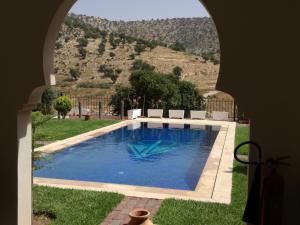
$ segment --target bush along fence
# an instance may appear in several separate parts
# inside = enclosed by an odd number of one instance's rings
[[[124,107],[124,102],[120,101],[120,109],[121,107],[120,113],[114,113],[114,107],[110,104],[111,100],[111,96],[89,96],[85,97],[79,96],[67,96],[71,99],[73,107],[69,114],[71,116],[82,117],[86,115],[89,115],[95,118],[103,119],[105,118],[126,119],[127,113]],[[221,99],[211,98],[204,98],[205,102],[203,110],[205,110],[208,112],[208,116],[214,111],[221,111],[229,113],[229,120],[234,121],[245,120],[244,114],[238,111],[238,107],[234,100]],[[146,111],[141,114],[147,116]],[[186,112],[186,116],[187,118],[190,112]]]

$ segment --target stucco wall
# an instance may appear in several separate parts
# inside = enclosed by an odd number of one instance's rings
[[[299,37],[296,33],[298,29],[300,20],[299,7],[295,1],[256,0],[252,1],[230,0],[226,1],[212,0],[203,0],[215,21],[218,30],[221,47],[221,65],[218,89],[228,92],[235,97],[240,107],[252,120],[251,129],[251,139],[260,143],[264,151],[264,157],[290,155],[292,166],[280,170],[285,179],[286,184],[284,208],[284,224],[288,225],[293,224],[298,217],[298,209],[294,206],[299,203],[299,180],[300,162],[299,146],[296,142],[300,137],[298,129],[300,124],[298,111],[300,82],[298,69]],[[2,119],[1,126],[1,142],[0,173],[3,180],[1,187],[1,224],[10,225],[18,224],[18,211],[17,206],[18,200],[17,175],[18,151],[28,151],[28,143],[30,136],[28,127],[18,123],[19,110],[24,109],[22,123],[30,123],[29,116],[25,113],[30,111],[30,103],[34,103],[41,90],[32,93],[35,88],[42,86],[49,82],[48,78],[51,71],[51,54],[57,27],[63,16],[74,0],[27,0],[25,1],[4,1],[1,5],[0,21],[1,25],[1,53],[4,57],[1,61],[0,115]],[[19,202],[31,196],[24,191],[24,196],[19,196]],[[18,174],[26,180],[30,183],[30,177],[23,174]],[[24,139],[18,145],[18,137]],[[28,225],[28,220],[19,224]]]

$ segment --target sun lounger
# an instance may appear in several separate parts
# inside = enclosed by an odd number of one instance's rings
[[[151,118],[149,117],[162,118],[163,116],[163,109],[148,109],[147,113],[148,111],[148,117]]]
[[[171,118],[184,119],[184,110],[169,110],[169,118]]]
[[[131,109],[133,110],[128,110],[128,119],[132,120],[137,118],[141,116],[141,109]]]
[[[206,113],[207,115],[206,111],[202,111],[192,110],[190,111],[191,119],[202,119],[202,120],[206,119]]]
[[[218,121],[228,121],[229,119],[229,114],[230,113],[226,112],[213,111],[211,115],[212,115],[212,119]]]

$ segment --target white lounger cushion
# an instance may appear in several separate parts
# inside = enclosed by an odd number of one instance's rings
[[[200,111],[192,110],[190,111],[191,117],[191,119],[206,119],[206,111]]]
[[[184,110],[169,110],[169,118],[177,118],[184,119]]]
[[[131,109],[133,110],[128,110],[128,119],[133,120],[131,119],[135,119],[141,116],[141,109]]]
[[[213,120],[222,121],[228,121],[229,119],[229,114],[230,113],[226,112],[213,111],[212,114],[212,118]]]
[[[163,109],[148,109],[148,117],[155,117],[162,118],[163,116]]]

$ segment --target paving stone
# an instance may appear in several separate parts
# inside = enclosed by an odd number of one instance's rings
[[[108,224],[111,225],[123,225],[123,224],[122,220],[113,220]]]
[[[139,208],[143,208],[149,210],[151,214],[150,218],[152,219],[158,210],[161,204],[161,200],[144,198],[132,197],[125,197],[121,203],[113,210],[101,224],[102,225],[125,225],[129,223],[131,218],[127,215],[134,209]]]

